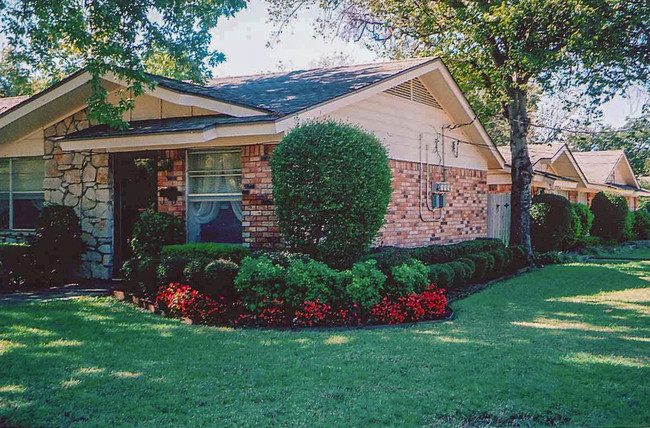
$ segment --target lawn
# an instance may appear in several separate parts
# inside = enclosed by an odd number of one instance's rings
[[[650,426],[650,262],[636,262],[553,266],[499,283],[452,306],[457,315],[452,322],[422,324],[415,327],[333,331],[240,330],[187,325],[144,312],[105,297],[3,306],[0,310],[0,425],[35,426],[141,426],[145,427],[246,426],[529,426],[552,425],[587,426]]]

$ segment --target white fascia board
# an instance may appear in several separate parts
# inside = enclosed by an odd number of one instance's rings
[[[56,99],[64,94],[77,88],[88,82],[90,78],[89,72],[84,72],[50,91],[41,95],[36,94],[34,99],[29,100],[23,105],[11,110],[7,114],[0,118],[0,129],[12,122],[17,120],[32,112],[46,104]]]
[[[265,111],[251,108],[216,100],[211,98],[179,92],[157,85],[152,89],[145,87],[145,94],[179,105],[197,107],[216,112],[238,117],[245,117],[269,113]],[[116,84],[126,87],[128,86],[125,82],[115,76],[111,73],[107,73],[103,78]]]
[[[130,135],[111,137],[67,140],[63,139],[60,143],[62,150],[67,151],[98,149],[105,149],[112,151],[123,149],[145,148],[173,146],[203,144],[213,140],[242,138],[264,136],[272,136],[277,140],[274,122],[243,125],[235,125],[213,128],[202,131],[148,134],[144,135]]]

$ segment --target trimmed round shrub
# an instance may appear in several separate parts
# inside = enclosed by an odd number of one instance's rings
[[[281,235],[298,250],[333,265],[343,265],[358,258],[368,247],[383,223],[392,191],[391,182],[391,172],[386,149],[376,137],[353,125],[328,121],[309,123],[295,128],[286,135],[274,151],[271,159],[273,194]]]
[[[186,265],[183,270],[183,275],[184,283],[191,286],[193,288],[204,292],[203,284],[204,286],[204,272],[205,268],[210,261],[207,259],[201,258],[197,258],[199,259],[190,260]]]
[[[285,268],[275,263],[266,255],[262,255],[258,257],[244,257],[238,273],[235,279],[235,287],[243,303],[247,305],[251,311],[262,311],[265,302],[271,302],[277,299],[283,299],[286,287],[284,282]]]
[[[476,283],[480,283],[486,279],[488,274],[490,265],[490,261],[486,253],[478,253],[476,254],[468,255],[467,258],[474,262],[475,269],[472,277],[472,281]]]
[[[462,258],[458,259],[458,261],[466,265],[469,269],[470,274],[469,276],[471,281],[476,271],[476,265],[474,261],[468,258]]]
[[[446,264],[454,270],[454,278],[452,284],[452,288],[459,289],[464,287],[469,284],[469,281],[471,277],[471,271],[467,265],[459,261],[453,261]]]
[[[377,263],[377,268],[389,278],[392,274],[392,269],[397,266],[407,263],[412,260],[412,250],[392,247],[384,247],[379,249],[364,258],[364,260],[375,260]]]
[[[182,219],[171,214],[158,212],[152,209],[147,209],[140,213],[138,220],[135,223],[130,243],[133,254],[138,258],[142,258],[148,256],[159,257],[162,247],[166,245],[180,244],[185,242],[185,226]]]
[[[372,260],[363,262],[359,262],[353,265],[349,271],[349,282],[346,287],[346,291],[347,295],[353,304],[357,304],[363,311],[368,311],[377,303],[381,300],[381,295],[386,281],[386,277],[381,271],[376,268],[376,262]]]
[[[188,259],[175,257],[173,258],[168,258],[162,259],[157,269],[157,273],[158,283],[165,286],[171,283],[180,283],[184,281],[184,269],[188,263]]]
[[[551,194],[541,194],[533,197],[533,204],[531,208],[531,239],[533,248],[538,252],[543,252],[565,248],[573,242],[575,238],[575,231],[572,227],[576,220],[570,202],[563,196]]]
[[[623,196],[611,193],[599,192],[592,201],[591,210],[594,216],[591,231],[591,235],[607,239],[619,240],[623,237],[627,216],[629,211],[626,199]]]
[[[224,297],[230,301],[234,301],[236,297],[236,292],[234,284],[234,280],[239,270],[239,265],[229,260],[219,259],[211,262],[206,265],[203,272],[203,291],[214,299]]]
[[[643,210],[639,210],[635,212],[633,226],[633,230],[635,239],[640,240],[646,240],[650,239],[650,212]]]
[[[82,254],[84,250],[84,244],[81,237],[82,233],[79,217],[71,207],[56,205],[50,205],[43,208],[36,222],[36,239],[33,249],[38,269],[42,271],[44,281],[55,284],[60,284],[70,280],[80,263]]]
[[[508,269],[512,272],[522,269],[528,265],[528,260],[527,260],[525,248],[522,246],[514,246],[506,248],[511,256],[511,263]]]
[[[138,260],[137,267],[137,282],[142,292],[146,295],[150,296],[155,295],[159,287],[157,279],[157,269],[160,261],[154,257],[147,256]]]
[[[429,279],[430,283],[434,284],[438,288],[443,288],[448,289],[453,286],[455,273],[454,269],[447,263],[440,264],[436,264],[428,266],[429,270]]]
[[[421,261],[415,259],[411,259],[406,263],[393,267],[391,271],[391,282],[386,287],[386,294],[390,297],[400,297],[408,294],[419,293],[425,290],[429,284],[428,276],[430,271],[427,268]]]
[[[285,279],[287,290],[286,300],[293,307],[298,307],[306,301],[317,301],[336,306],[343,303],[343,280],[344,274],[336,270],[331,268],[325,264],[311,259],[307,260],[297,259],[292,261],[286,271]]]

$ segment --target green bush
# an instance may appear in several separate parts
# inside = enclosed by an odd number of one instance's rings
[[[634,226],[636,214],[634,211],[628,211],[626,218],[625,223],[623,234],[620,241],[630,241],[635,239]]]
[[[134,258],[125,261],[123,264],[121,270],[122,278],[127,282],[133,284],[137,284],[138,280],[138,259]]]
[[[454,270],[454,278],[452,284],[452,289],[459,289],[464,287],[469,284],[471,277],[471,272],[466,264],[458,261],[445,263]]]
[[[635,212],[633,226],[633,232],[636,240],[646,240],[650,239],[650,212],[641,209]]]
[[[335,265],[357,259],[367,248],[383,223],[392,191],[391,174],[386,149],[376,137],[352,125],[329,121],[309,123],[295,128],[287,134],[275,149],[271,160],[273,193],[281,234],[300,251]]]
[[[471,254],[466,257],[474,263],[475,267],[474,273],[471,280],[475,283],[479,283],[484,281],[487,277],[490,270],[490,261],[486,253],[479,253],[475,254]]]
[[[571,245],[575,240],[575,229],[571,226],[575,226],[579,220],[572,209],[569,201],[562,196],[551,194],[541,194],[536,196],[532,200],[533,204],[531,208],[531,239],[533,247],[537,252],[542,252],[566,248]]]
[[[23,243],[0,243],[0,291],[12,291],[17,290],[23,287],[39,285],[38,280],[39,273],[34,266],[34,258],[33,249],[30,245]]]
[[[476,271],[476,264],[472,259],[468,258],[462,258],[458,259],[458,261],[464,264],[468,267],[469,271],[469,280],[471,281]]]
[[[579,257],[569,253],[565,253],[556,251],[549,251],[551,252],[542,253],[537,255],[537,261],[543,265],[562,264],[575,262],[579,261]]]
[[[382,292],[386,281],[386,276],[376,267],[376,263],[372,259],[367,261],[355,263],[348,272],[348,281],[346,287],[346,293],[351,302],[356,304],[363,310],[367,311],[381,299]]]
[[[412,249],[399,248],[393,247],[384,247],[376,250],[361,260],[375,260],[377,263],[377,268],[383,272],[389,279],[392,274],[392,269],[397,266],[407,263],[413,259],[412,255],[413,251]]]
[[[624,235],[627,216],[629,211],[626,199],[620,195],[609,193],[599,192],[592,201],[591,210],[594,216],[591,231],[591,235],[607,239],[620,240]]]
[[[417,248],[404,251],[409,251],[412,257],[421,261],[426,265],[449,262],[473,254],[505,248],[503,243],[500,239],[483,238],[470,241],[466,241],[454,244],[446,245],[437,245]]]
[[[158,283],[157,272],[160,261],[154,257],[147,256],[137,261],[137,272],[136,277],[138,285],[140,288],[141,292],[147,296],[152,296],[156,294],[160,285]]]
[[[250,256],[243,259],[241,266],[235,280],[235,287],[243,303],[249,306],[250,310],[260,310],[264,301],[271,301],[275,299],[284,299],[284,296],[286,288],[284,280],[285,276],[285,268],[273,263],[268,256],[263,255],[255,258]]]
[[[528,265],[528,261],[526,257],[526,252],[524,246],[514,246],[506,248],[510,254],[511,264],[510,262],[509,271],[513,272],[524,268]]]
[[[56,205],[50,205],[43,208],[36,222],[36,237],[33,250],[35,255],[36,268],[42,272],[42,280],[50,284],[61,284],[70,281],[73,277],[80,263],[82,254],[85,247],[81,237],[82,233],[79,217],[71,207]]]
[[[205,266],[203,274],[203,289],[205,293],[214,298],[224,297],[229,301],[234,301],[237,296],[234,283],[235,278],[239,270],[239,266],[232,261],[220,259],[212,261]]]
[[[191,287],[200,291],[204,291],[204,272],[205,268],[210,261],[209,259],[203,258],[197,258],[189,261],[186,265],[183,270],[183,282]]]
[[[343,304],[343,288],[344,274],[336,270],[331,268],[325,264],[311,259],[305,261],[301,259],[297,259],[292,261],[286,271],[285,279],[287,291],[286,301],[293,307],[297,307],[305,301],[313,301],[317,300],[330,305],[337,306]]]
[[[453,287],[455,276],[455,272],[453,268],[447,263],[428,265],[429,271],[429,282],[433,284],[438,288],[442,288],[447,289]]]
[[[387,285],[387,295],[390,297],[398,297],[414,293],[419,293],[425,290],[429,283],[428,279],[429,271],[425,265],[421,261],[414,259],[410,259],[409,261],[400,265],[393,267],[391,271],[391,278],[390,285]]]
[[[130,243],[131,248],[135,257],[139,258],[150,257],[159,257],[162,247],[167,245],[178,244],[185,242],[185,225],[181,219],[171,214],[158,212],[152,209],[147,209],[142,212],[135,223]]]
[[[189,262],[188,259],[177,257],[169,258],[162,259],[157,269],[157,274],[158,284],[163,285],[167,285],[171,283],[182,283],[184,280],[184,269]],[[123,266],[123,275],[125,275],[124,268]]]
[[[242,261],[244,257],[249,256],[251,253],[249,249],[240,245],[219,243],[186,243],[188,244],[172,245],[163,246],[160,255],[162,259],[169,258],[183,258],[189,260],[198,258],[230,260],[238,264]]]
[[[488,274],[489,279],[497,278],[503,274],[506,269],[508,265],[508,256],[505,250],[496,250],[489,253],[494,257],[495,262],[492,270]]]
[[[571,205],[573,210],[578,217],[580,223],[580,227],[579,234],[577,238],[580,239],[586,237],[589,233],[591,229],[594,217],[588,206],[584,204],[578,203],[572,203]]]

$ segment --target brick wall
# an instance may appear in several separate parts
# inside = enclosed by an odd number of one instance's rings
[[[386,223],[381,229],[375,241],[375,245],[410,247],[452,243],[487,236],[487,172],[460,168],[447,168],[446,179],[452,186],[452,191],[446,195],[443,219],[435,220],[440,214],[440,209],[435,209],[432,214],[423,203],[422,214],[423,219],[420,218],[418,193],[420,176],[419,163],[390,160],[390,164],[393,172],[393,193],[386,218]],[[443,181],[443,168],[438,166],[429,166],[429,187],[434,181]],[[426,186],[423,186],[423,195],[422,202],[426,201]]]
[[[244,244],[256,249],[263,248],[281,248],[283,245],[280,237],[275,210],[273,203],[271,177],[271,171],[269,160],[275,145],[266,145],[242,146],[242,153],[242,212],[243,240]]]
[[[161,197],[158,192],[158,211],[173,214],[181,218],[185,218],[186,182],[185,184],[186,176],[186,150],[165,150],[158,153],[157,159],[158,169],[157,173],[158,185],[158,191],[171,187],[175,187],[180,192],[177,201],[173,202]]]

